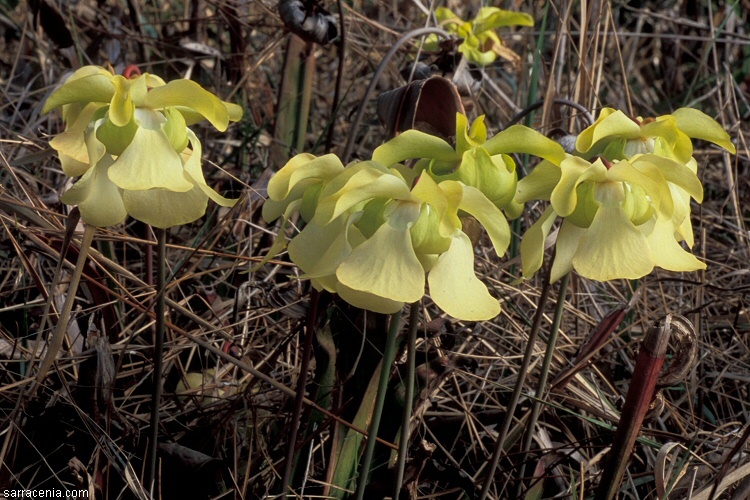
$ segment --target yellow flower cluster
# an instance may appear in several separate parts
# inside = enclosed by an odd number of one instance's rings
[[[224,206],[232,206],[235,202],[218,194],[206,184],[201,167],[201,143],[187,125],[206,119],[220,131],[226,130],[228,123],[241,119],[242,109],[237,105],[222,101],[193,81],[181,79],[167,83],[156,75],[145,74],[127,78],[97,66],[85,66],[77,71],[46,100],[43,113],[61,106],[66,129],[51,140],[51,146],[58,152],[64,172],[70,177],[81,177],[62,197],[63,202],[79,206],[84,221],[95,226],[109,226],[124,221],[127,215],[157,227],[164,228],[194,221],[204,214],[209,198]]]
[[[735,149],[726,131],[712,119],[698,110],[684,108],[654,119],[630,119],[623,112],[604,108],[595,122],[577,137],[575,155],[568,155],[560,162],[545,160],[527,177],[519,182],[517,200],[522,203],[534,199],[547,200],[551,203],[542,216],[525,234],[521,245],[524,276],[530,276],[542,266],[545,240],[557,216],[564,218],[556,242],[556,254],[551,273],[552,282],[574,269],[582,276],[601,281],[623,278],[637,279],[651,272],[656,266],[673,271],[691,271],[706,268],[704,264],[681,246],[683,240],[690,249],[694,243],[690,212],[690,199],[702,202],[703,190],[697,175],[697,162],[692,155],[692,138],[707,140],[733,153]]]
[[[490,319],[499,313],[501,307],[475,275],[473,245],[462,229],[462,216],[471,215],[486,229],[498,255],[502,256],[509,245],[510,230],[502,209],[518,212],[513,200],[517,180],[514,161],[506,154],[513,143],[543,144],[548,148],[559,147],[552,141],[526,127],[516,127],[489,141],[483,119],[478,119],[469,129],[466,117],[459,114],[457,118],[457,145],[455,149],[443,140],[416,130],[408,130],[375,150],[372,160],[343,166],[335,155],[316,157],[306,154],[296,156],[270,180],[263,216],[270,221],[298,210],[307,225],[289,244],[289,255],[316,287],[337,293],[352,305],[387,314],[397,311],[406,303],[418,301],[424,294],[426,280],[432,298],[438,306],[453,317],[468,320]],[[406,168],[401,162],[410,158],[421,158],[413,168]]]

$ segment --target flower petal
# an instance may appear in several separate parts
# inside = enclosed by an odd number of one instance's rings
[[[41,112],[46,113],[52,109],[66,104],[75,103],[110,103],[111,99],[115,92],[115,87],[111,80],[113,76],[102,68],[98,68],[94,73],[83,77],[77,78],[72,77],[58,89],[49,96]]]
[[[355,248],[350,255],[338,268],[336,275],[341,284],[352,289],[373,294],[397,302],[416,302],[424,295],[425,273],[413,249],[408,227],[397,221],[390,220],[378,229],[373,236]]]
[[[581,228],[566,219],[561,224],[555,244],[555,257],[550,272],[549,282],[554,283],[573,270],[573,260],[578,250],[581,240],[587,229]]]
[[[646,238],[641,231],[632,224],[620,206],[603,205],[597,212],[591,225],[581,237],[576,254],[572,261],[575,269],[581,276],[600,281],[606,281],[619,278],[638,279],[651,272],[654,266],[654,259]]]
[[[568,156],[568,158],[561,163],[561,175],[560,180],[552,192],[550,199],[555,210],[560,216],[565,217],[573,213],[578,203],[578,196],[577,189],[580,184],[588,180],[592,180],[596,182],[600,182],[605,180],[607,170],[600,160],[591,163],[581,158],[572,156]]]
[[[486,230],[499,257],[503,256],[509,245],[511,236],[508,222],[500,210],[479,190],[470,186],[463,186],[463,196],[459,205],[459,209],[463,210],[475,217]]]
[[[559,165],[567,156],[562,146],[556,142],[548,138],[542,134],[528,127],[521,125],[513,125],[497,134],[482,145],[484,149],[492,156],[499,154],[525,153],[546,159],[556,165]]]
[[[449,144],[440,138],[414,129],[410,129],[402,133],[375,149],[372,156],[372,160],[385,166],[390,166],[408,159],[417,158],[429,158],[444,161],[456,161],[460,158]]]
[[[597,143],[603,139],[618,136],[624,137],[628,139],[638,139],[641,135],[641,128],[639,124],[619,110],[615,110],[611,108],[603,108],[600,113],[595,123],[584,130],[578,136],[576,142],[576,149],[581,152],[585,153],[592,149]]]
[[[552,192],[560,180],[562,174],[559,166],[545,159],[534,168],[529,175],[518,181],[515,200],[521,203],[524,203],[530,200],[549,200]]]
[[[206,210],[208,198],[197,186],[186,192],[176,192],[165,189],[152,189],[144,191],[133,191],[125,190],[123,194],[123,200],[128,213],[136,219],[159,228],[167,228],[192,222],[203,216]]]
[[[439,257],[437,262],[428,275],[430,295],[436,304],[448,314],[455,318],[470,321],[479,321],[488,320],[500,313],[501,309],[498,301],[490,295],[485,284],[476,277],[474,269],[474,251],[469,237],[461,231],[456,231],[449,249]]]
[[[127,212],[123,202],[121,191],[108,178],[107,171],[113,165],[113,160],[109,155],[105,155],[94,167],[90,169],[65,193],[61,197],[62,202],[71,205],[78,205],[80,210],[83,221],[94,226],[103,227],[114,225],[124,221],[127,216]]]
[[[306,225],[302,231],[292,239],[289,245],[289,255],[291,259],[304,273],[303,278],[320,278],[336,274],[337,267],[351,254],[352,248],[350,237],[354,238],[356,243],[360,243],[362,238],[357,228],[351,226],[355,219],[355,217],[344,215],[323,226],[319,225],[312,221]]]
[[[545,210],[541,217],[531,226],[527,230],[524,234],[520,246],[520,250],[522,262],[522,273],[525,278],[530,278],[541,268],[543,263],[546,240],[552,226],[556,219],[556,214],[550,204]]]
[[[270,199],[280,201],[285,199],[293,188],[304,181],[310,180],[304,186],[323,180],[329,180],[333,178],[344,170],[344,166],[336,155],[329,154],[318,157],[308,153],[301,153],[290,159],[269,181],[267,191]]]
[[[122,127],[126,125],[131,121],[135,107],[134,103],[130,97],[130,81],[120,75],[115,75],[111,80],[114,86],[115,90],[109,110],[109,118],[112,123],[118,127]]]
[[[496,7],[482,7],[472,22],[474,26],[475,32],[479,32],[507,26],[534,26],[534,19],[528,14],[523,12],[518,12],[503,10]]]
[[[677,128],[692,138],[704,140],[711,142],[723,148],[733,154],[736,153],[736,149],[729,135],[719,123],[709,116],[699,110],[690,108],[681,108],[672,113],[677,121]]]
[[[204,192],[208,197],[218,204],[225,207],[232,207],[238,201],[235,199],[229,199],[222,196],[208,186],[203,175],[201,164],[202,146],[196,135],[190,130],[186,128],[186,136],[189,140],[192,147],[192,151],[184,162],[184,172],[198,188]]]
[[[678,272],[683,272],[699,270],[706,268],[706,264],[700,261],[692,254],[688,252],[679,244],[675,238],[675,228],[673,224],[670,220],[657,217],[649,224],[651,227],[643,229],[653,253],[655,265],[668,270]]]
[[[382,314],[392,314],[402,309],[404,305],[404,301],[396,301],[370,293],[365,292],[351,288],[339,282],[336,286],[336,291],[342,299],[354,306],[363,309]]]
[[[359,203],[378,197],[386,197],[401,200],[408,200],[412,199],[409,187],[401,177],[393,174],[388,169],[377,163],[371,161],[358,163],[348,167],[328,183],[323,189],[319,197],[315,218],[319,224],[324,224],[332,220]]]
[[[172,106],[184,107],[195,111],[206,119],[220,131],[226,131],[230,118],[230,114],[227,106],[220,99],[210,92],[204,89],[196,82],[185,79],[171,81],[163,86],[154,88],[146,95],[145,106],[154,109],[160,109]],[[233,118],[238,114],[233,110]]]
[[[65,131],[51,139],[50,146],[58,152],[64,173],[71,177],[78,177],[91,167],[85,139],[85,133],[95,113],[102,105],[91,103],[85,106],[77,103],[66,106],[70,112],[66,113],[68,121]],[[73,112],[72,107],[81,108]]]
[[[130,144],[119,157],[109,172],[110,179],[122,189],[133,191],[137,191],[161,188],[177,192],[190,192],[194,186],[183,173],[183,164],[179,155],[172,147],[166,134],[162,128],[165,119],[161,114],[152,111],[137,109],[135,116],[140,125]]]

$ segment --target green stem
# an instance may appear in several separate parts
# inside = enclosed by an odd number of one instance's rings
[[[165,319],[166,255],[166,229],[156,228],[154,230],[157,240],[157,261],[155,319],[155,332],[153,358],[153,374],[152,409],[150,422],[151,434],[148,457],[148,473],[146,486],[151,492],[155,491],[157,475],[157,452],[160,402],[162,393],[162,375],[163,369],[162,360],[164,347]]]
[[[400,322],[401,310],[391,315],[389,328],[384,349],[376,401],[370,426],[368,430],[368,438],[364,458],[360,471],[358,485],[356,493],[356,500],[363,500],[376,443],[376,439],[378,432],[390,376],[390,369],[395,359],[396,351],[396,342],[400,329]]]
[[[398,500],[403,481],[410,434],[410,427],[414,394],[415,369],[416,355],[416,337],[418,328],[419,308],[419,302],[411,303],[409,317],[409,329],[407,363],[407,371],[406,378],[404,382],[405,388],[404,404],[402,420],[401,433],[396,470],[396,480],[394,485],[393,500]]]
[[[515,387],[506,411],[487,473],[486,481],[480,495],[479,500],[485,500],[492,485],[495,471],[504,448],[504,442],[507,437],[519,399],[521,395],[533,353],[537,337],[539,332],[544,309],[549,293],[550,286],[549,281],[549,276],[543,277],[543,284],[536,312],[531,329],[522,363],[517,376]]]
[[[534,400],[529,421],[527,423],[527,429],[522,449],[521,466],[518,476],[519,480],[519,499],[526,468],[526,458],[530,449],[536,423],[540,414],[552,359],[555,349],[564,308],[566,294],[570,276],[568,273],[561,279],[556,306],[546,350],[542,366],[535,399]]]

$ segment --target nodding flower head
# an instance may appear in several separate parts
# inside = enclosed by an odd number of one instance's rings
[[[225,131],[230,121],[239,121],[243,110],[237,105],[222,101],[193,81],[182,79],[166,82],[158,76],[127,67],[124,75],[116,75],[110,70],[96,66],[85,66],[77,71],[46,100],[43,113],[61,106],[66,129],[51,140],[51,146],[58,152],[64,172],[70,177],[81,177],[61,199],[67,204],[78,204],[85,222],[98,226],[109,226],[123,221],[127,215],[158,227],[166,227],[191,222],[204,215],[209,197],[223,206],[231,206],[235,202],[222,197],[207,185],[201,169],[201,145],[197,137],[187,126],[206,119],[220,131]]]

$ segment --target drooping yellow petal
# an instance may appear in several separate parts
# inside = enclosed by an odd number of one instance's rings
[[[692,138],[704,140],[711,142],[723,148],[733,154],[736,153],[736,149],[729,135],[719,123],[709,116],[699,110],[690,108],[680,108],[671,114],[677,121],[677,128]]]
[[[551,206],[548,206],[540,218],[531,226],[527,230],[523,236],[520,246],[520,250],[522,261],[522,273],[525,278],[531,278],[541,267],[543,263],[546,239],[555,220],[557,215]]]
[[[381,226],[371,238],[355,248],[350,255],[338,268],[336,275],[340,283],[354,290],[365,292],[397,302],[406,302],[410,303],[418,301],[424,295],[425,274],[412,246],[407,220],[415,221],[418,216],[418,212],[405,214],[394,213],[389,221]]]
[[[651,272],[654,266],[654,259],[646,238],[641,231],[632,224],[621,207],[614,205],[603,205],[597,212],[591,225],[584,233],[580,240],[576,254],[572,261],[575,269],[581,276],[600,281],[606,281],[614,279],[638,279]]]
[[[127,213],[120,190],[108,178],[107,172],[114,162],[109,155],[105,155],[94,167],[90,169],[65,193],[61,197],[62,202],[71,205],[78,205],[83,221],[94,226],[103,227],[115,225],[125,220]]]
[[[372,160],[385,166],[390,166],[408,159],[417,158],[429,158],[444,161],[456,161],[460,158],[449,144],[440,138],[414,129],[410,129],[398,135],[375,149],[372,156]]]
[[[352,247],[349,237],[349,231],[358,232],[357,228],[350,225],[354,222],[352,216],[344,215],[323,226],[321,226],[312,221],[306,225],[300,233],[293,238],[289,244],[289,255],[291,259],[304,273],[303,278],[321,278],[335,274],[338,267],[351,253]]]
[[[600,160],[592,163],[578,157],[568,156],[568,158],[561,163],[561,175],[560,180],[553,190],[550,199],[555,210],[561,217],[566,217],[574,211],[578,203],[578,198],[577,189],[580,184],[586,181],[600,182],[605,180],[607,170]]]
[[[404,301],[396,301],[370,293],[351,288],[339,282],[336,285],[335,291],[348,303],[359,308],[382,314],[392,314],[402,309],[404,305]]]
[[[152,109],[161,109],[172,106],[183,107],[194,110],[205,118],[217,129],[222,132],[226,130],[230,119],[230,114],[228,108],[218,97],[204,89],[196,82],[185,79],[171,81],[163,86],[151,89],[145,99],[145,106]],[[233,116],[236,116],[236,110],[233,110]]]
[[[560,180],[562,174],[559,166],[547,160],[543,160],[533,169],[529,175],[518,181],[515,200],[520,203],[524,203],[531,200],[549,200],[554,189]]]
[[[118,158],[115,163],[109,171],[109,178],[121,188],[127,190],[139,191],[161,188],[176,192],[188,192],[194,188],[194,184],[187,179],[183,173],[183,164],[179,155],[172,147],[167,136],[162,128],[165,119],[161,114],[147,110],[138,109],[135,114],[139,127],[130,144]]]
[[[373,198],[382,197],[403,200],[411,200],[410,188],[406,185],[401,177],[393,174],[386,168],[375,162],[362,162],[349,166],[326,185],[321,192],[315,217],[319,224],[324,224],[337,217],[357,204]]]
[[[123,195],[123,200],[128,213],[136,219],[159,228],[167,228],[192,222],[204,216],[209,197],[196,187],[186,192],[176,192],[165,189],[152,189],[144,191],[132,191],[124,190]]]
[[[550,272],[549,282],[554,283],[573,270],[573,260],[578,250],[581,240],[587,229],[579,227],[565,219],[561,224],[555,244],[555,257]]]
[[[112,123],[118,127],[122,127],[129,123],[132,119],[135,106],[130,96],[130,81],[120,75],[115,75],[111,80],[114,86],[115,90],[109,110],[109,118]]]
[[[666,217],[672,217],[674,206],[669,185],[657,166],[650,162],[646,161],[630,161],[624,160],[614,164],[607,172],[607,176],[608,180],[625,182],[643,189],[648,196],[655,209],[659,211]],[[688,175],[693,175],[685,169],[684,169]]]
[[[700,261],[692,254],[686,251],[677,241],[674,236],[675,230],[673,223],[669,220],[657,217],[642,230],[647,234],[648,243],[654,257],[655,265],[668,270],[678,272],[686,272],[704,269],[706,268],[706,264]]]
[[[518,12],[503,10],[496,7],[481,7],[473,23],[475,31],[491,30],[496,28],[510,26],[534,26],[534,19],[529,14],[522,12]]]
[[[179,153],[183,151],[187,147],[189,142],[186,123],[183,115],[173,108],[166,108],[163,112],[166,118],[166,122],[164,125],[164,129],[174,150]]]
[[[497,134],[482,145],[484,148],[492,157],[499,154],[526,153],[543,158],[558,166],[566,157],[565,151],[561,145],[538,132],[528,127],[521,125],[513,125]]]
[[[111,80],[112,75],[104,70],[104,73],[98,72],[79,78],[69,80],[53,93],[47,100],[41,112],[46,113],[52,109],[66,104],[75,103],[109,103],[115,92],[115,87]]]
[[[509,245],[510,241],[510,229],[507,220],[499,209],[479,190],[470,186],[463,186],[463,194],[459,208],[474,216],[486,230],[499,257],[503,256]]]
[[[603,107],[595,123],[587,128],[578,135],[576,142],[576,149],[581,152],[585,153],[592,149],[602,139],[619,136],[629,139],[638,139],[641,135],[641,126],[621,111]]]
[[[81,108],[74,113],[67,113],[67,118],[71,120],[67,125],[65,131],[51,139],[50,146],[58,152],[63,170],[70,177],[78,177],[91,167],[87,149],[84,139],[86,130],[94,115],[101,105],[93,103],[86,105],[75,103],[67,106]]]
[[[196,186],[205,194],[216,203],[225,207],[232,207],[238,201],[235,199],[229,199],[222,196],[208,186],[203,175],[201,164],[202,146],[196,135],[190,130],[186,128],[186,136],[189,140],[192,147],[192,151],[184,162],[184,169],[185,173]]]
[[[456,231],[449,249],[439,257],[437,262],[431,270],[428,276],[430,295],[436,304],[447,313],[455,318],[470,321],[479,321],[488,320],[498,315],[501,309],[497,300],[490,295],[485,284],[476,277],[474,269],[474,251],[469,237],[461,231]]]
[[[304,181],[306,186],[322,180],[330,180],[344,170],[344,166],[336,155],[329,154],[318,157],[308,153],[301,153],[290,159],[269,181],[267,190],[270,199],[278,201],[285,199],[293,188]]]

